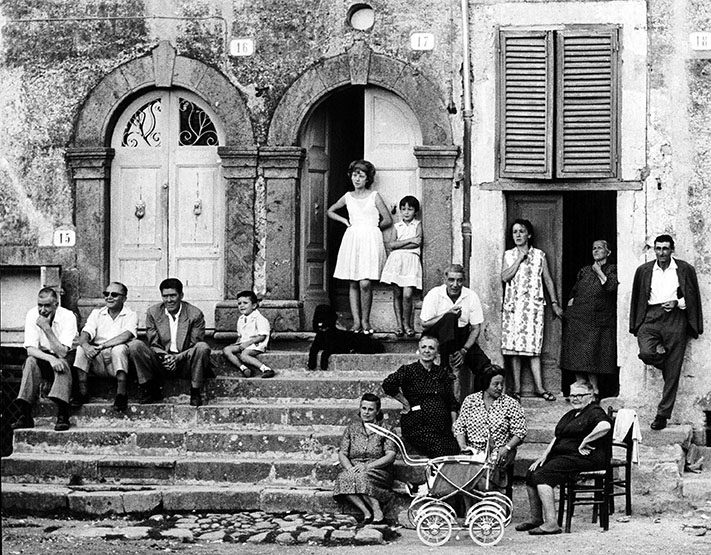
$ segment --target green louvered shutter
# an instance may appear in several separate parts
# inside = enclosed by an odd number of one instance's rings
[[[615,177],[617,173],[617,121],[618,65],[617,28],[604,28],[599,30],[565,30],[557,32],[557,64],[556,79],[557,83],[556,166],[556,176],[563,178],[598,178]]]
[[[553,45],[551,31],[511,31],[501,30],[499,37],[500,42],[499,57],[499,176],[507,178],[551,179],[552,174],[553,91]]]

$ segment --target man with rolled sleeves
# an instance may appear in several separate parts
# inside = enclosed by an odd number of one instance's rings
[[[464,366],[470,369],[476,380],[481,371],[492,363],[477,343],[484,317],[479,297],[473,290],[463,286],[465,276],[463,267],[458,264],[451,264],[445,273],[444,284],[433,288],[424,296],[420,316],[424,334],[437,337],[440,343],[440,362],[442,367],[451,367],[455,372]],[[463,397],[469,392],[465,391]]]
[[[76,355],[74,363],[79,391],[69,402],[74,409],[80,407],[89,400],[88,383],[88,373],[98,376],[115,378],[117,382],[117,389],[113,408],[121,412],[127,408],[127,380],[129,365],[129,342],[137,337],[137,314],[124,304],[129,291],[122,282],[110,282],[103,292],[106,306],[92,310],[85,325],[76,341]]]
[[[57,406],[56,431],[64,431],[69,429],[69,402],[72,386],[72,374],[71,369],[74,356],[71,346],[77,334],[77,321],[74,313],[60,306],[57,293],[51,288],[45,287],[38,292],[37,306],[28,311],[25,322],[24,343],[28,355],[23,367],[21,382],[17,402],[21,413],[17,421],[12,424],[13,429],[31,428],[35,426],[32,416],[32,408],[38,399],[42,378],[52,381],[52,385],[48,396]]]
[[[661,370],[664,381],[662,396],[655,418],[651,424],[653,430],[664,429],[672,413],[676,398],[688,337],[697,338],[703,331],[703,318],[697,276],[693,266],[672,256],[675,248],[674,239],[669,235],[665,234],[657,237],[654,242],[655,261],[650,261],[638,267],[633,282],[630,312],[630,332],[638,338],[639,357],[643,362]]]

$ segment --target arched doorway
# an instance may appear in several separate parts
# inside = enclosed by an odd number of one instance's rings
[[[138,273],[173,271],[189,285],[186,295],[203,309],[208,327],[219,324],[225,329],[234,329],[231,302],[237,292],[253,285],[254,222],[252,216],[257,159],[254,134],[244,99],[238,89],[220,72],[196,60],[178,55],[168,42],[161,42],[149,55],[129,61],[106,75],[89,94],[78,113],[72,145],[67,150],[67,162],[72,171],[76,200],[77,262],[82,269],[79,279],[79,309],[86,314],[101,302],[100,293],[108,280],[124,276],[129,284],[134,278],[128,270],[119,271],[114,240],[125,232],[115,225],[125,217],[114,218],[114,213],[126,213],[147,228],[150,195],[144,198],[145,208],[141,208],[140,198],[122,198],[114,196],[125,187],[114,184],[116,167],[128,170],[132,165],[122,157],[121,135],[132,116],[158,96],[168,112],[161,111],[161,118],[173,113],[165,141],[173,137],[174,153],[153,158],[160,149],[150,147],[132,149],[138,165],[130,171],[143,172],[140,179],[148,180],[146,170],[152,162],[157,180],[168,172],[168,193],[153,193],[160,202],[160,194],[166,195],[161,217],[153,207],[158,227],[168,225],[168,233],[161,235],[161,241],[170,240],[170,226],[174,225],[180,233],[172,232],[174,243],[158,247],[168,249],[165,266],[152,262],[132,264]],[[204,115],[214,125],[220,145],[180,144],[180,97],[196,108],[182,112],[183,125],[197,125]],[[147,280],[129,288],[130,302],[148,304],[159,299],[157,287],[148,292]],[[214,177],[218,181],[210,200],[203,195],[204,184]],[[199,188],[182,187],[187,181],[196,184],[199,173]],[[202,260],[205,256],[221,260],[203,265]],[[171,179],[182,186],[170,189]],[[215,308],[214,299],[225,299]],[[143,245],[134,235],[134,245]],[[208,237],[213,230],[220,230],[213,236]]]
[[[223,269],[224,189],[217,147],[224,142],[224,134],[218,120],[201,99],[192,93],[178,89],[159,89],[143,95],[128,106],[119,118],[113,132],[111,144],[115,151],[111,173],[111,243],[110,276],[128,285],[132,302],[141,312],[157,298],[158,285],[166,276],[177,276],[184,282],[186,298],[198,302],[207,315],[213,315],[215,304],[223,299]]]
[[[402,197],[409,194],[422,199],[415,147],[423,141],[417,118],[408,104],[395,94],[380,87],[368,86],[349,86],[334,92],[316,106],[303,128],[300,141],[306,152],[301,193],[300,214],[301,228],[300,293],[307,319],[317,304],[328,303],[341,312],[348,313],[348,283],[331,278],[344,227],[326,218],[326,209],[351,188],[346,173],[349,162],[355,159],[365,158],[374,163],[377,173],[373,188],[381,194],[387,206],[395,208]],[[376,287],[374,297],[373,324],[380,329],[392,328],[389,291],[382,287]]]

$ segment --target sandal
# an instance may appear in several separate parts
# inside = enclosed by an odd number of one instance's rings
[[[406,332],[402,329],[404,328],[397,328],[394,333],[398,337],[403,337],[405,333]]]
[[[415,330],[411,328],[409,328],[405,330],[407,337],[414,337],[416,334]]]
[[[538,396],[546,400],[547,401],[551,402],[556,400],[555,395],[548,391],[545,390],[542,392],[537,393]]]
[[[365,329],[361,332],[365,335],[373,335],[375,331],[374,330],[373,328],[367,328],[369,329]]]

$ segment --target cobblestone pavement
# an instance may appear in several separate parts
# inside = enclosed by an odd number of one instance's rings
[[[51,554],[56,555],[133,555],[176,553],[227,555],[242,554],[286,555],[305,554],[324,555],[333,553],[346,555],[375,554],[411,555],[422,553],[470,554],[475,550],[488,549],[475,546],[466,531],[455,532],[445,546],[439,548],[423,546],[414,531],[394,526],[361,526],[349,515],[301,514],[271,515],[260,512],[230,514],[189,514],[157,515],[141,520],[124,516],[92,520],[6,516],[2,518],[2,555]],[[711,551],[711,504],[709,507],[682,515],[617,517],[612,520],[610,530],[604,533],[583,514],[574,521],[573,533],[537,538],[513,530],[513,525],[508,527],[502,540],[491,552],[497,555],[521,554],[546,555],[569,553],[577,555],[635,554],[654,555],[708,555]]]

